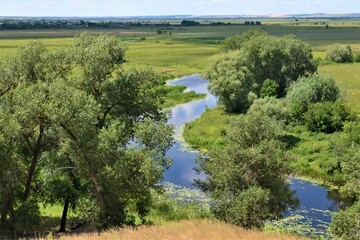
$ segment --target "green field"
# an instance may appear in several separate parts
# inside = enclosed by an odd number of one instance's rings
[[[161,28],[164,34],[159,35],[155,27],[135,27],[131,29],[107,29],[87,30],[92,34],[107,33],[118,37],[127,44],[126,61],[123,66],[126,69],[133,67],[151,67],[156,72],[163,75],[167,78],[172,78],[200,72],[208,65],[208,58],[221,51],[221,42],[225,37],[242,33],[254,27],[261,28],[270,34],[275,35],[293,34],[310,44],[313,50],[315,58],[325,58],[325,50],[335,43],[350,44],[354,52],[360,51],[360,21],[312,20],[299,20],[298,22],[286,20],[278,20],[276,21],[263,21],[263,25],[259,26],[232,25],[220,26],[196,26],[192,27],[172,26],[168,28]],[[68,49],[72,43],[72,37],[80,34],[83,30],[32,30],[0,31],[0,62],[15,55],[18,47],[23,45],[30,40],[37,40],[43,42],[50,51],[62,48]],[[185,130],[185,138],[191,144],[198,147],[207,148],[224,144],[222,136],[226,128],[227,123],[231,117],[218,108],[207,112],[197,121],[189,124]],[[360,62],[351,64],[334,64],[320,65],[318,70],[320,74],[333,76],[340,87],[344,98],[352,105],[354,109],[360,112]],[[164,107],[172,106],[178,103],[201,97],[193,94],[182,95],[182,87],[173,89],[165,88],[168,94]],[[325,28],[327,23],[330,28]],[[312,142],[311,138],[307,139]]]
[[[288,21],[265,22],[260,26],[231,25],[221,26],[195,26],[193,27],[171,26],[167,28],[159,28],[167,34],[157,35],[157,28],[151,27],[135,27],[131,29],[112,29],[46,30],[12,30],[0,31],[0,61],[11,55],[15,54],[17,47],[23,45],[29,40],[36,39],[43,42],[51,49],[66,47],[70,46],[71,42],[71,37],[78,35],[83,31],[87,31],[92,34],[98,34],[105,33],[117,36],[122,40],[127,41],[129,47],[128,54],[129,58],[133,58],[132,64],[144,64],[159,68],[159,71],[165,65],[167,72],[185,65],[184,73],[198,71],[206,64],[206,58],[211,55],[219,51],[219,47],[218,43],[226,37],[233,35],[240,34],[252,28],[260,28],[272,35],[276,35],[293,34],[302,40],[308,42],[315,51],[319,51],[319,56],[323,56],[323,52],[331,45],[335,43],[350,44],[354,51],[360,51],[360,25],[359,21],[334,21],[326,20],[322,21],[316,20],[301,21],[297,23]],[[324,23],[330,26],[327,30]],[[140,40],[145,37],[145,41]],[[318,56],[317,52],[314,56]]]

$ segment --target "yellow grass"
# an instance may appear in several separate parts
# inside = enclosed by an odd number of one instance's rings
[[[126,240],[173,240],[177,239],[182,240],[224,240],[239,239],[243,240],[247,239],[255,240],[259,239],[264,240],[299,240],[304,238],[296,236],[277,233],[272,233],[255,230],[245,230],[239,227],[219,222],[214,222],[203,220],[186,220],[188,221],[174,222],[164,225],[145,227],[141,227],[135,230],[135,229],[128,228],[110,231],[103,233],[99,236],[97,233],[68,236],[61,238],[63,240],[119,240],[123,239]]]

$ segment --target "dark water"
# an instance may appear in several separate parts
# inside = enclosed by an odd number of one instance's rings
[[[208,81],[203,79],[198,75],[192,75],[177,79],[167,83],[170,85],[180,85],[188,87],[187,91],[194,91],[198,93],[207,93],[207,98],[194,101],[176,106],[172,110],[172,118],[168,121],[176,127],[175,132],[176,142],[174,146],[168,151],[167,155],[173,157],[173,165],[165,174],[164,181],[188,188],[194,189],[193,178],[204,178],[204,176],[197,175],[193,169],[196,165],[195,160],[199,153],[195,150],[187,146],[181,139],[181,130],[185,123],[192,121],[199,117],[208,108],[214,108],[217,102],[217,98],[208,92],[207,87]],[[339,203],[331,198],[333,194],[324,187],[311,182],[293,178],[289,179],[291,189],[296,191],[296,196],[300,201],[300,206],[296,209],[288,210],[284,215],[285,218],[294,219],[294,222],[289,221],[284,225],[299,224],[305,224],[308,231],[307,235],[326,235],[326,230],[331,220],[332,213],[338,210]]]

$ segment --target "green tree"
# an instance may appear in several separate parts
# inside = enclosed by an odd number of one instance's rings
[[[251,40],[251,39],[256,37],[259,36],[266,36],[267,34],[266,32],[260,29],[256,28],[255,28],[247,31],[240,35],[237,35],[228,37],[224,40],[224,44],[223,48],[225,52],[237,50],[239,50],[243,47],[246,42]]]
[[[352,50],[350,45],[342,46],[339,44],[337,44],[333,46],[328,50],[326,52],[326,58],[334,62],[339,63],[353,62],[353,57]]]
[[[336,101],[339,97],[340,91],[333,78],[331,77],[326,77],[319,75],[314,75],[310,77],[302,77],[300,78],[290,86],[287,94],[286,99],[288,103],[289,110],[293,117],[295,121],[303,121],[304,113],[308,110],[310,103],[325,102],[332,102]]]
[[[210,152],[208,158],[203,158],[200,162],[201,170],[207,174],[207,179],[202,181],[197,179],[197,184],[205,191],[211,194],[212,199],[214,200],[213,211],[218,218],[234,224],[249,228],[254,227],[261,227],[267,219],[280,217],[283,211],[289,206],[293,206],[297,203],[286,182],[286,178],[289,173],[289,163],[291,159],[287,154],[285,150],[285,145],[279,140],[284,134],[282,127],[276,120],[264,115],[259,111],[240,116],[230,124],[226,140],[228,144],[224,150],[217,149]]]
[[[239,112],[248,108],[252,102],[251,94],[255,87],[253,83],[253,75],[246,66],[246,60],[239,51],[235,51],[215,56],[211,58],[212,63],[212,67],[208,68],[204,73],[205,77],[211,79],[208,86],[210,90],[214,95],[219,96],[220,100],[224,105],[227,111],[232,112]]]
[[[316,72],[317,65],[313,59],[312,53],[309,46],[293,36],[275,37],[262,33],[252,33],[244,34],[243,38],[247,40],[241,41],[241,45],[240,50],[227,52],[214,57],[210,66],[205,70],[204,75],[210,80],[209,87],[210,91],[219,97],[228,112],[238,112],[245,111],[251,104],[253,100],[259,96],[265,80],[272,79],[278,86],[277,93],[278,97],[283,97],[291,83],[302,76],[308,76]]]
[[[354,141],[353,144],[346,152],[342,157],[342,162],[341,164],[344,176],[345,176],[345,185],[341,189],[342,196],[353,199],[354,203],[352,206],[346,208],[341,210],[333,216],[331,225],[330,230],[334,235],[340,239],[359,239],[360,233],[360,187],[359,189],[360,181],[359,183],[360,175],[360,146]]]
[[[331,233],[335,235],[337,239],[356,240],[360,238],[360,201],[359,201],[352,206],[344,210],[339,210],[339,212],[335,213],[332,218],[332,222],[330,228]]]
[[[334,102],[320,102],[310,105],[308,110],[305,114],[304,119],[305,124],[310,131],[318,132],[331,133],[338,131],[343,131],[343,126],[345,121],[352,121],[356,120],[354,115],[349,108],[345,103],[340,101]]]
[[[283,99],[279,99],[272,97],[266,97],[264,98],[256,99],[249,109],[248,112],[249,114],[257,112],[264,115],[269,117],[279,122],[280,123],[287,123],[291,120],[290,114],[287,108],[286,101]]]
[[[64,203],[64,208],[60,231],[64,231],[69,206],[82,202],[88,202],[93,208],[89,217],[101,228],[130,223],[131,215],[128,209],[134,205],[141,216],[146,215],[151,189],[157,189],[164,171],[172,162],[164,155],[172,144],[172,127],[167,124],[167,113],[158,108],[158,102],[162,99],[157,86],[161,83],[161,79],[149,69],[123,71],[121,67],[126,47],[115,38],[104,35],[96,37],[84,34],[74,40],[73,46],[69,52],[62,51],[50,53],[39,43],[31,43],[20,49],[16,58],[0,66],[0,86],[2,90],[0,105],[0,144],[2,157],[0,163],[3,170],[0,174],[0,196],[1,222],[7,222],[18,230],[26,230],[37,222],[39,214],[36,210],[40,201],[45,204]],[[77,77],[72,74],[75,68],[81,73]],[[16,177],[8,178],[13,173],[17,173]]]

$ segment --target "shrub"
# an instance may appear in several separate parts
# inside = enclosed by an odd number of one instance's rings
[[[280,99],[277,99],[273,97],[267,97],[260,99],[256,99],[252,105],[251,106],[248,112],[250,113],[259,112],[263,115],[267,116],[274,119],[274,120],[286,123],[290,120],[290,115],[288,111],[284,100]]]
[[[360,201],[357,202],[357,203],[345,210],[341,210],[335,214],[333,215],[332,222],[330,228],[331,233],[333,233],[338,239],[342,239],[353,240],[359,239],[360,225]]]
[[[316,103],[311,105],[309,109],[305,115],[305,123],[308,129],[311,131],[317,132],[332,133],[336,131],[342,131],[343,127],[345,121],[350,121],[354,119],[354,117],[349,108],[344,102],[339,101],[335,102],[322,102]]]
[[[275,81],[270,79],[266,79],[264,82],[260,91],[260,94],[261,98],[270,97],[275,97],[277,96],[277,92],[279,88],[279,84]]]
[[[359,52],[355,54],[353,58],[353,61],[356,62],[360,62],[360,52]]]
[[[326,58],[334,62],[341,63],[349,62],[353,62],[353,58],[351,46],[350,45],[342,46],[338,44],[336,44],[330,49],[326,51]]]
[[[292,84],[288,90],[286,97],[288,104],[289,111],[295,121],[302,122],[304,113],[308,110],[310,104],[318,102],[332,102],[336,101],[339,97],[340,92],[338,87],[332,77],[326,77],[319,75],[314,75],[310,77],[302,77]]]

